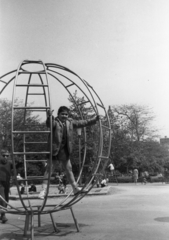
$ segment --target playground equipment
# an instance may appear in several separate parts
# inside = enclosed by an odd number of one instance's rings
[[[80,230],[72,208],[80,200],[91,190],[99,176],[104,173],[109,157],[111,141],[111,128],[108,115],[104,106],[101,100],[92,87],[88,82],[80,78],[76,73],[65,67],[57,64],[49,63],[44,63],[41,61],[23,60],[17,70],[12,71],[0,77],[0,95],[13,80],[12,112],[11,113],[11,151],[14,170],[14,176],[21,205],[20,207],[15,207],[8,203],[6,208],[0,206],[0,210],[11,214],[22,215],[26,215],[25,220],[24,235],[26,236],[30,229],[31,239],[34,240],[34,216],[38,215],[38,226],[40,226],[40,219],[42,214],[50,214],[54,229],[57,233],[58,229],[53,217],[53,213],[63,210],[70,209],[78,232]],[[92,157],[93,162],[87,177],[83,183],[83,188],[88,189],[87,193],[82,193],[78,195],[73,195],[71,191],[63,198],[57,200],[55,205],[47,203],[49,193],[50,181],[50,176],[46,179],[42,176],[32,176],[28,170],[29,163],[38,163],[47,162],[46,155],[49,155],[49,164],[52,165],[52,126],[48,130],[44,123],[40,124],[29,122],[29,113],[34,114],[39,113],[41,117],[45,119],[48,110],[53,110],[51,103],[51,87],[53,89],[56,83],[65,91],[67,92],[73,103],[76,109],[74,117],[82,119],[86,119],[89,114],[98,114],[102,116],[93,135],[93,140],[96,154]],[[30,182],[37,181],[47,180],[47,194],[44,200],[39,200],[39,205],[35,204],[27,190],[24,196],[20,193],[19,188],[20,181],[24,182],[27,189]],[[77,182],[81,183],[83,174],[87,166],[86,161],[88,142],[86,128],[82,130],[83,140],[83,156],[81,156],[81,147],[79,150],[80,169]],[[16,158],[23,159],[25,177],[21,180],[17,179]],[[18,128],[15,123],[15,118],[19,110],[23,115],[23,125]],[[50,133],[50,151],[46,150],[47,141],[43,141]],[[22,149],[18,149],[17,142],[20,138],[22,142]],[[25,99],[20,104],[15,100],[19,97]],[[57,86],[55,101],[58,101],[57,98],[59,91]],[[81,97],[81,101],[76,100],[77,92]],[[89,113],[84,112],[84,107],[90,109]],[[52,116],[50,120],[52,123]]]

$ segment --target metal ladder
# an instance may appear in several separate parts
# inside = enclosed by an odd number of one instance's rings
[[[31,113],[40,112],[44,113],[51,109],[49,87],[47,75],[45,66],[42,61],[32,61],[24,60],[18,68],[14,82],[12,103],[11,140],[12,154],[16,184],[17,186],[20,199],[25,210],[27,210],[27,207],[24,202],[20,193],[19,189],[19,185],[20,181],[25,183],[27,189],[28,189],[28,184],[34,180],[46,180],[48,181],[47,188],[47,193],[48,195],[50,180],[50,171],[49,173],[49,177],[46,179],[42,176],[30,176],[28,173],[28,168],[29,162],[42,162],[46,161],[46,155],[50,155],[50,163],[51,165],[52,158],[51,154],[52,150],[52,144],[50,144],[50,151],[27,151],[28,144],[33,144],[34,148],[38,147],[42,144],[47,144],[47,141],[41,141],[41,136],[39,140],[31,141],[27,141],[27,135],[35,136],[50,135],[50,141],[52,142],[52,123],[50,128],[51,129],[45,129],[47,128],[41,130],[41,126],[38,124],[27,124],[27,114],[29,110]],[[23,156],[23,160],[25,177],[21,180],[17,180],[16,175],[17,173],[15,160],[16,156]],[[15,102],[17,98],[16,91],[20,88],[26,91],[24,106],[16,106]],[[23,111],[23,118],[24,116],[23,125],[24,125],[22,130],[16,129],[15,124],[15,116],[18,111]],[[44,103],[40,106],[29,106],[28,100],[29,101],[34,94],[38,103],[38,97],[43,97]],[[24,69],[25,65],[30,63],[39,64],[42,68],[42,70],[36,71],[31,70],[29,71]],[[15,150],[16,140],[16,136],[22,136],[23,146],[22,151]],[[24,74],[29,77],[25,80],[28,82],[19,83],[19,76]],[[43,159],[37,160],[34,157],[39,154],[44,156]],[[46,199],[45,199],[42,205],[42,210],[45,205]],[[38,79],[38,83],[34,83],[35,80],[34,76]],[[26,193],[29,200],[29,194],[27,190]],[[29,206],[31,210],[32,209],[30,201],[29,202]],[[52,116],[50,120],[52,122]],[[40,93],[39,88],[41,91]]]

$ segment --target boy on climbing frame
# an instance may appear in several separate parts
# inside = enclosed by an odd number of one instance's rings
[[[86,189],[82,192],[81,188],[79,188],[75,180],[74,175],[72,171],[72,167],[70,159],[70,155],[72,151],[73,139],[73,129],[76,128],[80,128],[93,125],[99,120],[99,116],[97,116],[91,119],[87,120],[74,120],[70,118],[69,117],[69,110],[70,109],[65,106],[61,106],[58,110],[58,115],[55,119],[53,115],[52,118],[52,122],[53,134],[52,145],[53,149],[52,156],[52,165],[47,164],[46,170],[44,176],[44,178],[48,178],[49,172],[49,167],[51,167],[51,174],[53,173],[56,167],[57,163],[57,160],[61,162],[65,171],[68,181],[71,185],[73,189],[74,194],[76,194],[86,192]],[[44,180],[42,186],[42,190],[39,195],[39,198],[44,199],[45,195],[46,195],[47,185],[47,180]],[[47,118],[46,123],[47,127],[50,127],[50,115],[51,117],[53,111],[48,111],[47,114]],[[50,137],[49,139],[49,146],[50,144]]]

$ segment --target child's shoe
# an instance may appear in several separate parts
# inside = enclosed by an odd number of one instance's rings
[[[73,189],[74,196],[75,195],[86,193],[89,191],[85,189],[82,190],[82,188],[77,187]]]
[[[43,199],[45,198],[47,192],[46,189],[44,189],[39,193],[38,198]]]

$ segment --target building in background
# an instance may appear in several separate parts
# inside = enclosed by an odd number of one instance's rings
[[[169,150],[169,137],[168,139],[166,135],[165,138],[161,138],[160,140],[160,144]]]

